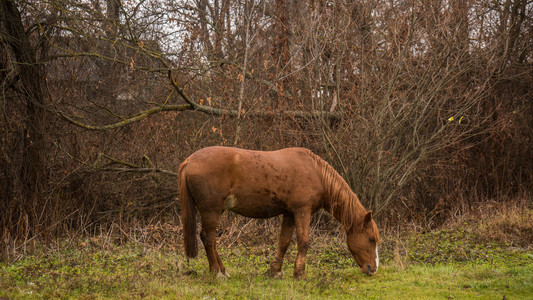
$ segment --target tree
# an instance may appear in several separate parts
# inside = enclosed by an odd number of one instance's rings
[[[3,110],[2,143],[1,150],[3,154],[0,158],[0,179],[1,183],[0,188],[0,210],[6,212],[2,219],[0,227],[8,231],[13,227],[17,231],[27,231],[32,232],[35,226],[40,223],[38,212],[34,209],[41,200],[45,174],[43,158],[43,153],[46,148],[44,141],[45,97],[42,72],[37,60],[37,50],[30,40],[22,23],[20,13],[14,1],[10,0],[1,0],[0,5],[0,13],[3,17],[0,27],[3,60],[1,64],[3,81],[2,88],[2,104]],[[21,217],[25,219],[25,224],[21,222]]]

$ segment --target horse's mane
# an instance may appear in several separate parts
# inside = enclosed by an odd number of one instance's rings
[[[329,200],[330,210],[329,212],[347,229],[351,228],[355,223],[362,221],[357,219],[358,213],[366,211],[360,202],[357,196],[338,172],[319,156],[308,150],[309,154],[313,159],[316,164],[315,166],[320,175],[321,181],[326,193],[327,200]]]

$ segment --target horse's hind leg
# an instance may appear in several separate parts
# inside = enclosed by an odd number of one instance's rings
[[[276,255],[274,261],[271,263],[269,273],[273,276],[278,278],[281,277],[281,270],[284,256],[287,250],[291,240],[295,228],[294,217],[291,215],[287,214],[283,215],[283,219],[280,234],[279,243],[277,249]]]
[[[214,212],[212,213],[208,213],[202,214],[202,230],[200,234],[200,237],[205,249],[211,272],[217,273],[219,272],[226,275],[225,269],[219,256],[216,250],[216,230],[220,214]]]

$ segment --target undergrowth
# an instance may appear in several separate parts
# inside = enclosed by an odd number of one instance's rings
[[[61,240],[53,247],[36,248],[14,261],[0,264],[0,297],[17,298],[145,298],[198,298],[207,299],[230,298],[280,298],[284,299],[303,298],[433,298],[500,298],[507,297],[515,299],[530,297],[533,290],[533,255],[531,229],[533,225],[533,209],[493,210],[489,215],[464,216],[436,230],[428,231],[414,229],[401,232],[384,232],[380,252],[380,268],[377,275],[370,277],[362,274],[346,248],[343,236],[314,234],[307,257],[307,280],[292,280],[292,269],[296,255],[296,247],[292,243],[283,265],[284,279],[274,279],[264,275],[275,252],[274,238],[266,237],[262,244],[260,235],[247,244],[247,233],[237,233],[221,242],[220,255],[231,275],[229,279],[220,278],[208,272],[207,260],[202,250],[197,259],[186,259],[179,247],[172,242],[179,230],[168,226],[152,227],[144,232],[152,238],[163,243],[158,244],[136,241],[120,242],[105,236]]]

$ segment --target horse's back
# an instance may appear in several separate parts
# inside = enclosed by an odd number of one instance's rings
[[[202,149],[192,154],[186,161],[186,170],[187,184],[200,210],[204,209],[219,210],[228,209],[249,217],[263,218],[270,217],[293,210],[302,205],[318,206],[323,191],[313,162],[308,150],[304,148],[289,148],[276,151],[257,151],[226,147],[215,146]]]

